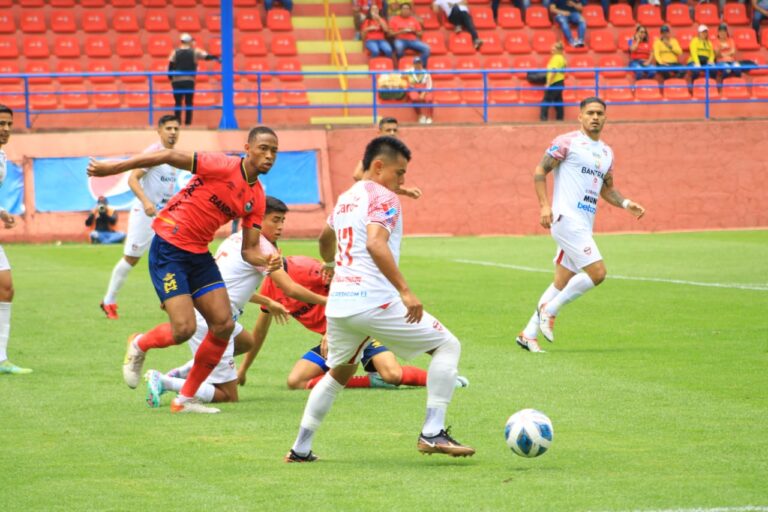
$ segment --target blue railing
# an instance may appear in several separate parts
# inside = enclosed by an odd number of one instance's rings
[[[380,108],[411,108],[425,104],[380,99],[379,76],[397,71],[309,72],[236,71],[229,77],[215,71],[197,72],[198,77],[207,76],[218,79],[218,84],[198,84],[194,92],[221,96],[212,104],[191,107],[193,111],[222,111],[222,127],[237,127],[234,122],[236,111],[255,110],[259,122],[263,121],[264,113],[275,110],[345,108],[368,113],[375,124]],[[161,106],[157,104],[157,96],[173,94],[168,83],[168,75],[189,75],[188,72],[122,72],[118,73],[78,73],[6,74],[1,77],[4,84],[14,79],[22,83],[15,91],[0,88],[0,96],[24,96],[24,107],[18,110],[24,113],[27,128],[32,128],[32,116],[64,114],[129,112],[147,112],[149,124],[153,124],[158,111],[166,112],[177,109],[169,101]],[[678,66],[653,68],[568,68],[563,71],[567,74],[592,75],[595,84],[568,85],[567,79],[562,103],[546,105],[574,106],[585,96],[597,95],[613,105],[635,105],[704,104],[704,118],[710,119],[710,107],[715,104],[742,103],[768,103],[768,98],[748,96],[723,98],[721,92],[750,86],[749,83],[714,83],[714,78],[723,72],[733,72],[735,68],[724,66],[707,66],[700,68]],[[547,72],[540,68],[510,69],[432,71],[434,101],[429,105],[434,108],[474,108],[482,110],[482,120],[488,123],[491,110],[498,108],[537,108],[542,107],[543,85],[531,85],[522,80],[511,80],[515,76],[523,78],[529,72]],[[112,94],[119,96],[146,95],[146,100],[120,102],[128,106],[108,108],[73,108],[33,109],[30,102],[35,96],[50,95],[99,95]],[[638,71],[699,73],[703,82],[650,85],[618,84],[603,75],[621,73],[627,76]],[[312,78],[336,78],[340,73],[366,84],[347,89],[310,87],[297,90],[280,78],[295,77],[303,84],[311,83]],[[364,93],[372,95],[370,101],[354,103],[313,104],[301,100],[304,94],[313,92],[334,93]],[[54,81],[76,78],[87,79],[111,77],[116,82],[94,89],[74,84],[60,90],[38,89],[32,81],[44,78]],[[442,85],[439,75],[472,77],[473,83],[465,85]],[[637,99],[633,92],[649,90],[660,93],[655,98]],[[275,100],[274,94],[297,94],[297,100],[288,103]],[[124,78],[140,78],[142,83],[122,88],[117,82]],[[754,70],[768,71],[768,65],[739,68],[743,76]],[[403,94],[421,89],[398,88],[385,91]],[[458,92],[459,99],[442,99],[441,93]],[[246,83],[234,83],[236,76],[245,77]],[[508,98],[499,100],[499,93],[508,93]],[[678,96],[669,93],[683,89],[684,93]],[[191,109],[185,106],[177,108],[183,111]],[[768,80],[761,85],[768,87]]]

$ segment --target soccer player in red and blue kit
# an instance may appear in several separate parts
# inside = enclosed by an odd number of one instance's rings
[[[243,231],[242,254],[244,261],[265,268],[270,272],[281,267],[280,254],[264,255],[259,248],[260,229],[265,209],[265,193],[257,177],[271,169],[277,157],[278,140],[274,130],[259,125],[249,132],[244,157],[229,156],[222,153],[188,153],[172,149],[142,154],[121,162],[90,161],[87,172],[91,176],[108,176],[139,168],[147,168],[163,164],[190,171],[194,174],[188,185],[171,199],[153,222],[154,237],[149,254],[149,268],[152,281],[160,300],[170,319],[170,324],[162,324],[141,335],[131,335],[123,367],[124,380],[129,387],[135,388],[138,384],[147,350],[185,342],[196,332],[195,308],[201,313],[208,325],[208,333],[197,351],[193,366],[181,391],[171,404],[171,412],[216,413],[218,409],[204,406],[194,397],[196,391],[221,359],[234,326],[229,298],[224,283],[208,246],[219,228],[237,218],[242,219]],[[170,327],[172,336],[166,335]]]

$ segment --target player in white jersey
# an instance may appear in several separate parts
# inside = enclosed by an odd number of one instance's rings
[[[402,187],[411,151],[397,138],[382,136],[371,141],[366,148],[363,163],[366,173],[365,177],[340,196],[320,238],[320,254],[326,262],[335,261],[335,271],[326,308],[328,353],[326,364],[330,369],[311,391],[304,411],[296,441],[285,458],[285,462],[311,462],[317,460],[311,449],[314,436],[337,395],[355,373],[364,349],[375,338],[383,343],[398,356],[407,359],[426,352],[432,355],[427,378],[427,408],[426,419],[417,443],[418,450],[424,453],[441,453],[456,456],[470,456],[476,451],[453,440],[445,429],[445,413],[453,394],[461,348],[458,339],[437,320],[423,310],[423,305],[410,289],[398,266],[402,228],[401,204],[396,193]]]
[[[32,373],[31,369],[19,367],[9,361],[7,354],[7,348],[10,331],[11,305],[14,293],[10,264],[1,245],[0,247],[0,374],[23,374]],[[13,121],[13,111],[7,106],[0,104],[0,187],[4,181],[7,173],[7,159],[2,147],[7,144],[10,137]],[[0,220],[6,230],[15,227],[15,218],[0,206]]]
[[[287,323],[290,317],[288,310],[278,302],[271,300],[256,293],[267,273],[263,267],[255,267],[244,261],[241,255],[242,233],[238,232],[227,238],[218,248],[215,258],[228,292],[235,320],[235,328],[222,359],[197,391],[195,397],[202,402],[233,402],[238,400],[237,386],[238,378],[234,356],[247,352],[254,346],[253,335],[237,321],[249,301],[265,306],[278,323]],[[277,241],[281,236],[288,209],[284,202],[267,195],[265,213],[260,236],[260,249],[264,255],[277,253]],[[165,375],[155,370],[150,370],[144,375],[147,382],[147,404],[151,407],[159,407],[161,395],[166,391],[180,391],[186,377],[193,364],[191,360],[184,365],[169,372]],[[326,298],[307,289],[293,281],[283,268],[269,274],[273,282],[287,295],[297,300],[314,304],[326,304]],[[193,356],[205,337],[208,329],[204,318],[196,311],[197,328],[195,333],[188,343]],[[168,345],[174,344],[169,325],[167,332]],[[219,412],[216,408],[206,408],[206,412]]]
[[[108,319],[118,319],[117,306],[117,296],[128,275],[138,262],[149,246],[154,235],[151,225],[157,212],[161,210],[174,194],[179,170],[167,164],[162,164],[148,169],[136,169],[129,176],[128,183],[136,198],[131,206],[124,248],[124,255],[114,267],[108,287],[100,306]],[[149,146],[143,153],[150,153],[165,149],[172,149],[178,141],[180,126],[179,121],[172,115],[166,115],[159,118],[157,131],[161,140]]]
[[[626,198],[615,188],[613,174],[613,153],[610,147],[599,139],[606,120],[606,105],[600,98],[590,97],[580,102],[580,129],[556,137],[534,171],[534,183],[540,206],[540,222],[543,227],[551,229],[551,234],[558,245],[555,260],[554,280],[540,297],[537,308],[525,328],[516,338],[518,345],[532,352],[542,352],[537,340],[538,329],[549,342],[554,341],[554,320],[561,307],[576,299],[602,282],[606,275],[606,268],[599,250],[592,236],[594,220],[597,210],[599,196],[612,205],[626,209],[639,220],[646,211],[641,205]],[[554,170],[554,189],[552,206],[549,202],[546,184],[546,175]]]

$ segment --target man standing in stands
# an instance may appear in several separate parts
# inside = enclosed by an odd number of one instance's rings
[[[220,62],[220,58],[209,54],[202,50],[194,47],[194,39],[189,33],[183,33],[180,38],[181,45],[170,54],[168,72],[189,72],[189,74],[175,74],[169,75],[172,85],[175,104],[175,116],[181,124],[181,117],[182,103],[185,103],[185,125],[190,125],[192,121],[192,111],[197,64],[199,60],[215,60]]]

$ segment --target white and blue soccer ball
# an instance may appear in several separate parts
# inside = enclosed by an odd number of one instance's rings
[[[504,433],[507,444],[516,455],[529,458],[540,456],[550,448],[553,438],[553,429],[551,421],[544,413],[533,409],[524,409],[515,413],[507,420]]]

